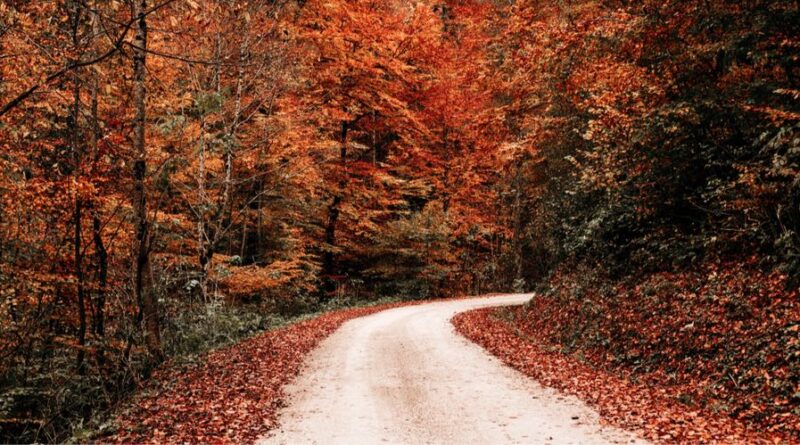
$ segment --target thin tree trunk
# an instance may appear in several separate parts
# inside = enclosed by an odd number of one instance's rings
[[[246,250],[247,237],[248,223],[248,215],[244,215],[242,222],[241,239],[241,243],[239,247],[239,254],[240,262],[242,262],[245,256]],[[242,211],[246,211],[246,209]]]
[[[204,303],[209,303],[208,294],[208,281],[209,267],[213,253],[207,242],[202,242],[199,253],[200,277],[201,296]]]
[[[77,362],[78,369],[82,372],[84,363],[87,325],[87,320],[85,302],[85,288],[83,268],[82,241],[82,206],[81,199],[76,196],[74,211],[74,235],[73,239],[74,255],[74,272],[76,279],[78,301],[79,319],[78,344],[80,349],[78,353]]]
[[[205,212],[201,207],[198,225],[198,257],[200,268],[200,280],[201,292],[205,301],[207,301],[208,291],[208,269],[224,232],[232,191],[233,146],[231,142],[226,142],[223,161],[224,175],[222,197],[216,201],[215,210],[207,222]],[[241,99],[243,91],[243,74],[242,59],[240,54],[237,83],[235,112],[233,120],[228,130],[229,141],[233,138],[238,127],[241,110]],[[205,159],[204,122],[201,120],[201,153],[199,171],[198,186],[201,202],[206,203],[204,170]],[[217,94],[221,94],[221,37],[218,33],[215,51],[215,69],[213,81]]]
[[[83,269],[82,238],[82,202],[77,185],[80,180],[82,155],[80,147],[81,141],[79,124],[80,108],[80,91],[81,85],[79,68],[73,72],[73,104],[71,108],[70,122],[73,168],[73,175],[75,187],[75,196],[73,212],[73,272],[75,276],[79,319],[79,328],[77,336],[79,349],[77,356],[77,368],[81,374],[85,371],[84,366],[87,323],[85,300],[85,287]],[[79,32],[81,13],[80,5],[76,2],[71,3],[72,12],[71,34],[73,48],[77,49],[79,45]]]
[[[93,329],[95,336],[99,339],[103,339],[105,335],[105,310],[108,269],[108,254],[102,236],[102,225],[96,201],[90,202],[92,210],[92,234],[97,266],[97,286]],[[98,97],[99,85],[98,76],[96,70],[91,70],[91,100],[90,104],[91,124],[90,145],[95,166],[100,160],[99,146],[100,130],[98,112]],[[95,35],[99,34],[100,30],[99,16],[95,11],[92,18],[92,28]],[[96,358],[99,364],[104,364],[104,348],[101,343],[97,348]]]
[[[217,222],[217,211],[211,215],[212,219],[206,222],[206,205],[210,205],[205,189],[205,116],[203,116],[201,122],[201,157],[199,166],[201,177],[199,180],[199,190],[201,201],[203,205],[201,209],[201,217],[199,220],[199,244],[198,259],[200,267],[200,278],[201,294],[204,303],[208,303],[208,281],[209,269],[213,256],[215,248],[217,231],[210,225]],[[221,95],[221,49],[222,41],[221,34],[219,31],[216,36],[214,55],[215,65],[214,75],[212,83],[217,95]],[[213,233],[209,233],[210,229]]]
[[[198,163],[198,194],[200,205],[198,209],[198,259],[200,268],[199,275],[199,283],[201,296],[203,303],[207,302],[208,293],[207,286],[207,280],[208,274],[207,265],[209,261],[206,254],[209,237],[207,232],[206,217],[206,210],[207,198],[205,188],[205,117],[201,115],[200,122],[200,147]]]
[[[514,254],[515,268],[514,275],[515,285],[524,285],[523,281],[523,237],[522,204],[521,185],[521,165],[517,164],[514,185],[515,190],[514,207]]]
[[[152,282],[150,271],[150,237],[147,213],[145,183],[146,173],[146,149],[145,144],[146,104],[145,71],[147,40],[147,27],[146,20],[147,0],[136,0],[134,13],[137,18],[133,52],[134,88],[134,101],[136,112],[134,124],[134,158],[133,171],[134,189],[132,195],[132,202],[136,235],[134,251],[135,260],[134,293],[140,308],[144,329],[145,343],[149,353],[156,362],[163,361],[163,352],[161,348],[157,302],[153,295]]]
[[[93,242],[95,246],[95,251],[98,271],[98,287],[96,297],[96,315],[94,321],[94,332],[97,337],[101,339],[105,337],[105,312],[106,294],[108,271],[108,254],[102,236],[102,228],[100,219],[95,210],[93,217]],[[98,348],[98,359],[102,358],[102,348]]]

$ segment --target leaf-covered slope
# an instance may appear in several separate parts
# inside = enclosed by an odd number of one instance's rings
[[[117,419],[121,427],[111,440],[117,443],[249,443],[276,426],[276,412],[284,404],[282,387],[299,372],[304,356],[348,319],[370,314],[399,305],[390,304],[337,311],[259,335],[241,343],[210,353],[194,366],[165,366],[155,374],[148,391]]]
[[[452,320],[458,332],[479,344],[510,366],[537,380],[542,384],[578,397],[597,409],[604,420],[614,425],[637,432],[646,438],[657,443],[744,443],[761,444],[772,443],[778,437],[749,431],[741,424],[714,413],[690,408],[675,401],[667,388],[638,383],[602,370],[560,352],[539,335],[535,327],[523,329],[505,319],[496,316],[496,309],[483,309],[459,314]]]

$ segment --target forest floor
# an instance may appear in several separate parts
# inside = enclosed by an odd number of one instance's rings
[[[462,444],[517,443],[568,444],[644,443],[633,434],[601,424],[599,415],[579,399],[542,386],[518,372],[508,367],[476,345],[457,335],[449,321],[456,313],[483,307],[521,304],[529,300],[530,295],[508,295],[483,298],[452,300],[392,309],[348,322],[311,353],[299,378],[287,387],[288,407],[280,413],[278,430],[261,440],[260,444],[442,443]]]

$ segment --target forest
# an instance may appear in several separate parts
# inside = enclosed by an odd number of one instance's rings
[[[678,402],[731,417],[752,428],[800,439],[800,4],[782,0],[147,0],[0,1],[0,442],[83,442],[166,364],[187,361],[311,314],[371,304],[506,292],[536,292],[529,305],[505,314],[516,329],[602,370],[672,389]]]

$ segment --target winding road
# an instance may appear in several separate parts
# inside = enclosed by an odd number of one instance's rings
[[[407,444],[577,444],[644,443],[630,433],[600,425],[598,414],[579,400],[544,387],[507,366],[455,332],[449,320],[456,313],[480,307],[524,304],[530,295],[507,295],[503,296],[445,301],[393,309],[350,321],[328,338],[311,354],[302,373],[287,389],[289,404],[280,414],[280,428],[261,440],[259,444],[362,444],[366,443]]]

